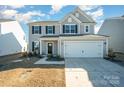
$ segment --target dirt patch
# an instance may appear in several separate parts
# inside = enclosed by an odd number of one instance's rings
[[[64,67],[63,69],[61,68],[62,69],[58,68],[34,68],[30,69],[32,68],[28,69],[19,68],[17,69],[16,69],[5,71],[0,72],[0,86],[4,86],[9,87],[7,86],[22,87],[63,87],[65,86],[65,82]]]
[[[33,64],[41,58],[33,57],[31,57],[30,60],[26,58],[15,57],[12,59],[4,58],[4,60],[1,60],[0,58],[0,86],[3,87],[64,87],[65,85],[65,80],[64,65],[43,65]]]

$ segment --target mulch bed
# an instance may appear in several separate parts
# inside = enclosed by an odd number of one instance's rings
[[[103,59],[109,60],[109,61],[117,64],[124,67],[124,62],[120,60],[107,58],[105,58]]]
[[[46,61],[64,61],[64,58],[52,57],[47,57]]]

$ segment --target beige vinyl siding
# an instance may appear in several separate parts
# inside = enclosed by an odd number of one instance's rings
[[[46,55],[46,42],[42,41],[42,54],[45,55]]]
[[[80,29],[80,34],[86,34],[88,33],[85,33],[84,28],[84,26],[89,25],[89,30],[90,28],[89,34],[94,34],[94,25],[92,24],[81,24]]]
[[[90,22],[86,17],[82,15],[77,11],[74,13],[73,14],[76,18],[75,13],[79,13],[79,17],[76,17],[80,20],[82,21],[80,22]]]
[[[80,27],[78,22],[71,17],[70,16],[66,18],[61,24],[61,30],[62,32],[60,33],[63,33],[63,25],[68,24],[76,24],[78,26],[78,30],[77,33],[81,33],[79,31],[79,27]],[[72,22],[68,22],[68,18],[72,18]]]
[[[55,25],[55,35],[59,35],[60,31],[60,25],[58,24],[59,25]]]

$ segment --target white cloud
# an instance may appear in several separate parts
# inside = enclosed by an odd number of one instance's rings
[[[86,13],[92,16],[95,20],[102,16],[103,16],[103,9],[102,8],[98,8],[96,11],[92,12],[92,11]]]
[[[20,20],[18,21],[23,21],[27,23],[27,22],[31,21],[32,17],[36,16],[39,17],[45,16],[45,14],[40,12],[41,11],[29,11],[29,12],[21,14],[16,14],[15,19]]]
[[[12,10],[8,10],[2,11],[0,12],[2,16],[2,17],[7,18],[11,18],[15,16],[18,12],[19,11],[14,10],[10,9]]]
[[[42,17],[46,15],[40,11],[29,11],[25,13],[20,13],[16,10],[12,9],[14,10],[10,9],[11,10],[7,9],[9,10],[4,10],[0,12],[0,18],[10,19],[14,19],[20,21],[22,21],[26,23],[30,21],[31,21],[32,17]]]
[[[53,5],[51,6],[52,10],[48,13],[52,15],[59,12],[65,5]]]
[[[93,5],[79,5],[79,8],[85,11],[87,11],[98,8],[99,7],[101,6]]]
[[[95,27],[95,33],[97,33],[103,22],[104,11],[103,10],[102,6],[90,5],[81,5],[78,7],[84,11],[94,19],[97,23],[97,25]]]
[[[24,8],[24,5],[10,5],[8,6],[14,9],[20,8]]]
[[[97,34],[100,28],[103,23],[104,20],[100,20],[96,26],[95,27],[95,33]]]

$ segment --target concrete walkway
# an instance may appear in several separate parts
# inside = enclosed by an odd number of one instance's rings
[[[76,59],[72,58],[67,58],[69,59],[65,59],[65,70],[66,82],[66,86],[69,87],[95,87],[93,86],[98,87],[124,87],[124,68],[116,64],[109,61],[103,59],[93,58],[87,58],[83,59],[79,58]]]
[[[65,64],[64,61],[46,61],[46,57],[43,58],[33,64]]]

